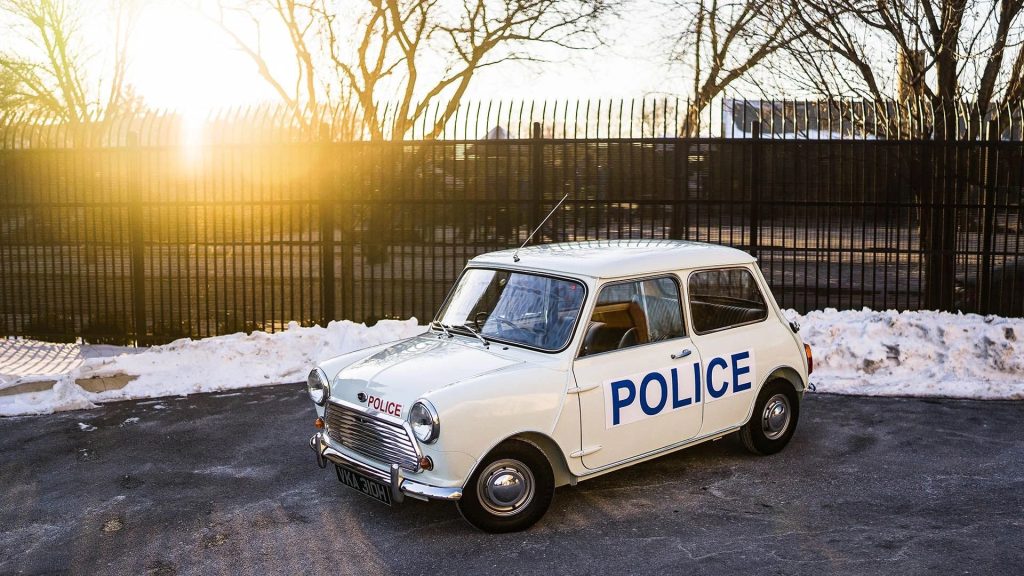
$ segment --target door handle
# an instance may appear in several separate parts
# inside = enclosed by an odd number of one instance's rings
[[[673,354],[671,355],[671,359],[675,360],[687,357],[691,354],[691,350],[687,348],[683,350],[677,354]]]

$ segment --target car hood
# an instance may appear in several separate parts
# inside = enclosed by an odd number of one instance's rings
[[[404,418],[414,402],[430,392],[486,373],[508,368],[522,362],[498,354],[474,342],[468,343],[459,338],[438,337],[432,334],[425,334],[389,346],[342,369],[332,381],[331,398],[369,408]]]

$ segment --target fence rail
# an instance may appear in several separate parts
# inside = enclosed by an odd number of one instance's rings
[[[718,99],[700,109],[690,100],[662,98],[637,100],[501,101],[468,102],[456,108],[435,141],[530,139],[535,124],[540,123],[543,137],[559,139],[687,138],[696,137],[752,138],[752,124],[759,123],[764,138],[818,140],[982,140],[994,121],[1000,140],[1024,141],[1024,101],[1001,104],[983,112],[971,103],[938,104],[928,101],[903,101],[823,100],[819,101]],[[368,119],[350,111],[325,108],[293,110],[281,105],[259,105],[199,114],[160,110],[75,125],[42,113],[0,116],[0,149],[108,147],[122,147],[131,145],[188,147],[315,142],[348,142],[372,140],[369,126],[376,127],[386,140],[423,141],[443,112],[438,104],[400,134],[395,124],[395,106],[381,106],[379,117]]]
[[[534,225],[567,192],[570,197],[540,234],[542,242],[616,238],[680,238],[732,245],[755,253],[781,305],[803,311],[828,307],[966,310],[1024,316],[1024,261],[1021,257],[1024,189],[1024,146],[1020,141],[1020,104],[983,116],[961,106],[955,121],[907,123],[898,118],[936,118],[935,113],[898,116],[896,105],[726,101],[717,107],[726,135],[682,137],[663,128],[683,117],[668,114],[686,103],[661,101],[615,115],[572,115],[586,104],[532,107],[536,114],[509,115],[505,104],[455,117],[465,127],[437,140],[364,141],[335,138],[333,129],[301,132],[286,112],[239,113],[197,126],[206,136],[189,139],[178,116],[168,114],[87,127],[14,119],[0,126],[0,335],[117,343],[150,343],[257,329],[280,330],[292,321],[308,324],[343,318],[364,322],[387,317],[430,317],[469,257],[522,243]],[[640,111],[642,118],[661,117],[662,132],[622,123]],[[844,125],[830,110],[844,110],[852,120]],[[600,110],[631,110],[626,102]],[[491,125],[504,114],[508,124]]]

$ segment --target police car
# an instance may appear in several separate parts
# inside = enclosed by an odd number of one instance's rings
[[[739,250],[697,242],[624,240],[542,245],[481,255],[471,259],[426,332],[416,337],[343,355],[322,363],[309,374],[308,389],[318,415],[310,444],[321,467],[331,465],[342,483],[387,505],[410,499],[455,501],[464,518],[483,531],[506,532],[528,528],[545,514],[557,487],[575,483],[735,432],[752,452],[769,455],[783,449],[794,433],[812,365],[811,351],[782,315],[753,257]]]

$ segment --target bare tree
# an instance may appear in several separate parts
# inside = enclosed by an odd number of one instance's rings
[[[85,122],[114,114],[128,104],[129,97],[125,87],[125,75],[127,67],[127,44],[137,12],[137,5],[129,0],[114,0],[108,4],[112,27],[112,61],[107,78],[98,68],[96,55],[86,46],[82,28],[86,5],[72,0],[0,0],[0,16],[10,23],[7,47],[0,55],[2,102],[11,109],[39,110],[72,122]]]
[[[994,101],[1024,97],[1024,53],[1020,50],[1024,39],[1024,0],[788,0],[794,8],[800,8],[798,26],[806,33],[803,39],[790,47],[786,54],[797,64],[789,78],[826,95],[857,95],[879,101],[901,95],[918,95],[945,107],[964,99],[975,101],[982,110],[988,110]]]
[[[688,96],[689,102],[682,132],[694,136],[701,129],[700,120],[702,111],[731,85],[776,53],[790,46],[807,32],[792,25],[798,18],[799,8],[786,2],[775,0],[671,0],[672,13],[683,16],[683,24],[678,28],[685,31],[674,36],[671,57],[674,63],[683,66],[693,83]]]
[[[345,88],[339,81],[339,75],[331,70],[327,53],[330,49],[328,23],[321,18],[322,10],[316,0],[218,0],[214,15],[204,9],[202,2],[194,6],[217,24],[232,40],[238,49],[254,63],[259,74],[291,112],[294,119],[305,128],[309,127],[313,112],[318,110],[323,103],[337,108],[347,102]],[[281,43],[266,38],[283,31],[287,38],[291,51],[288,65],[282,66],[268,57],[269,52],[282,49]],[[268,34],[268,28],[277,27]]]
[[[219,22],[289,107],[303,114],[325,100],[333,106],[350,104],[368,135],[374,139],[405,136],[414,126],[425,123],[424,138],[435,138],[454,114],[478,70],[507,61],[536,59],[529,46],[543,43],[571,49],[587,47],[595,37],[594,22],[609,9],[605,0],[358,0],[344,4],[345,14],[340,14],[338,3],[325,0],[251,0],[233,9],[248,9],[255,34],[242,35],[222,13]],[[288,31],[296,64],[291,71],[273,71],[260,43],[258,10],[276,14],[276,21]],[[291,78],[296,84],[286,86],[284,78]],[[323,66],[324,57],[331,66]]]

